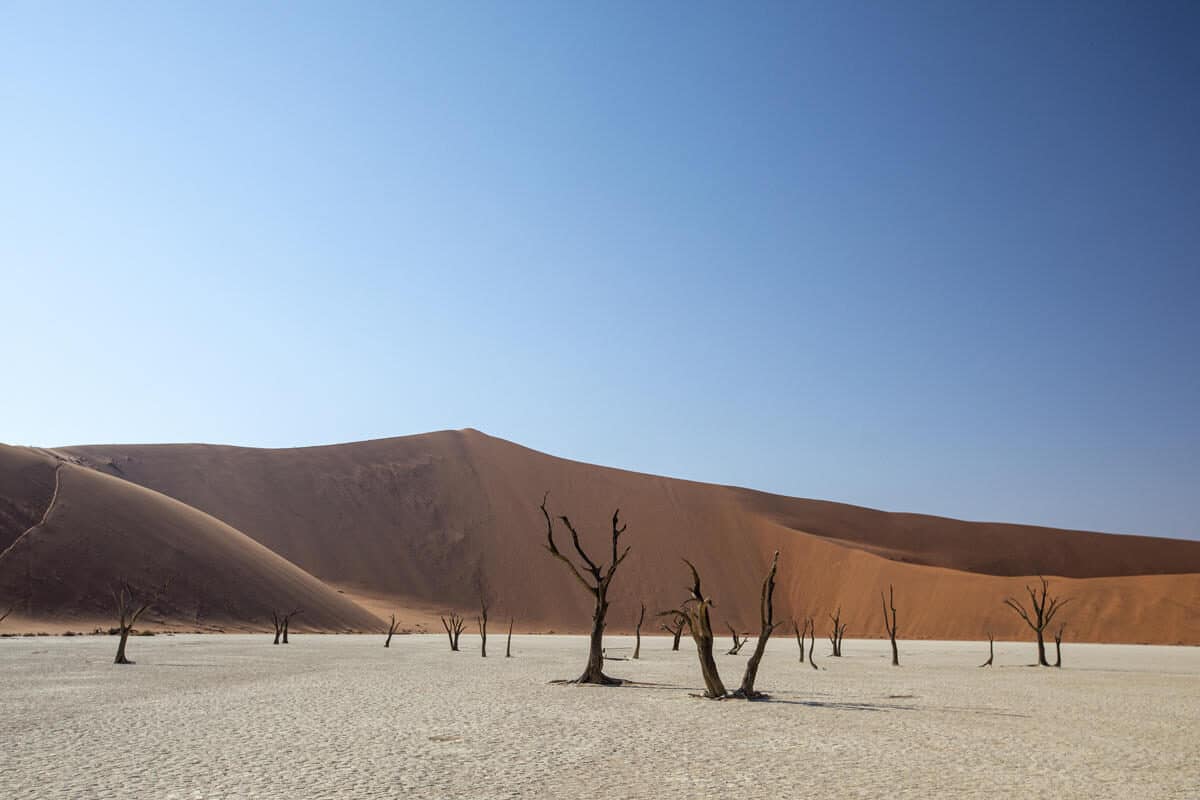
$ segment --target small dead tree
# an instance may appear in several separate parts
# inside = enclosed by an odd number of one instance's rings
[[[166,584],[156,590],[150,598],[139,604],[135,598],[134,592],[125,579],[121,579],[117,586],[109,588],[114,600],[118,619],[119,641],[114,664],[124,665],[136,663],[127,658],[126,651],[127,640],[134,626],[143,613],[151,607],[167,589]]]
[[[595,603],[589,646],[588,660],[584,671],[574,682],[581,684],[615,685],[623,682],[603,674],[603,636],[609,604],[607,594],[616,570],[628,555],[630,546],[618,553],[619,539],[627,528],[619,522],[619,509],[614,512],[611,522],[611,561],[606,568],[592,560],[582,547],[578,534],[566,515],[558,516],[570,533],[573,546],[582,561],[578,565],[557,549],[554,537],[552,520],[546,508],[547,493],[540,506],[546,525],[546,549],[556,558],[564,563],[577,581],[593,595]]]
[[[398,623],[394,612],[391,616],[391,620],[389,625],[384,647],[389,649],[391,640],[398,628]]]
[[[1054,636],[1056,651],[1056,659],[1054,667],[1061,668],[1061,646],[1065,625],[1060,625]]]
[[[281,643],[285,645],[289,644],[289,627],[291,618],[302,613],[301,609],[296,609],[283,616],[282,621],[282,639]]]
[[[508,633],[506,643],[506,650],[505,657],[510,659],[511,655],[511,644],[512,634],[514,619],[510,617],[510,624],[508,628]]]
[[[485,595],[481,591],[480,598],[480,614],[477,618],[477,623],[481,638],[481,657],[486,658],[487,629],[488,613],[489,607]]]
[[[760,600],[760,633],[754,650],[746,666],[740,687],[731,696],[750,700],[767,698],[766,694],[756,691],[754,687],[757,673],[767,642],[776,626],[773,615],[773,597],[779,552],[775,551],[770,568],[763,582]]]
[[[640,611],[635,633],[636,639],[635,650],[632,657],[634,659],[640,659],[640,632],[644,619],[646,607],[644,603],[639,603],[640,607]]]
[[[661,629],[671,634],[673,638],[672,645],[672,651],[678,651],[680,643],[681,636],[687,624],[687,620],[686,616],[676,609],[671,611],[661,612],[657,616],[670,616],[673,621],[660,625]]]
[[[889,594],[886,601],[881,591],[881,600],[883,603],[883,608],[885,627],[890,638],[892,653],[892,666],[899,666],[899,659],[896,638],[896,609],[894,603],[894,587],[889,583]],[[890,622],[889,619],[889,606],[890,608]]]
[[[448,636],[451,650],[455,652],[459,651],[459,638],[465,627],[465,621],[463,617],[451,611],[448,616],[444,615],[440,617]]]
[[[820,669],[815,663],[814,651],[815,647],[815,621],[809,616],[806,620],[806,630],[809,635],[809,642],[808,661],[810,665],[814,670]]]
[[[830,618],[833,623],[833,628],[829,637],[832,647],[832,657],[842,657],[842,642],[846,627],[846,624],[841,623],[841,610],[839,606],[834,614],[829,614]]]
[[[796,639],[800,650],[800,663],[805,663],[805,638],[807,631],[807,624],[803,632],[800,628],[795,619],[792,620]]]
[[[1040,591],[1029,585],[1025,587],[1031,602],[1031,610],[1027,610],[1021,602],[1011,597],[1005,599],[1003,603],[1016,612],[1036,634],[1039,666],[1050,666],[1046,656],[1044,637],[1044,632],[1059,611],[1070,600],[1048,595],[1048,582],[1043,576],[1039,576],[1040,584]]]
[[[987,660],[979,666],[980,668],[993,666],[994,660],[994,635],[990,632],[988,633],[989,647],[989,656]]]
[[[740,636],[732,626],[726,623],[731,635],[733,643],[731,649],[725,654],[730,655],[737,655],[748,640],[748,634],[744,634]]]
[[[693,584],[689,591],[690,595],[682,610],[686,615],[689,629],[696,645],[706,690],[703,696],[712,699],[723,699],[727,693],[719,675],[713,655],[714,640],[709,611],[713,604],[710,598],[704,597],[698,572],[692,563],[684,559],[692,574]]]

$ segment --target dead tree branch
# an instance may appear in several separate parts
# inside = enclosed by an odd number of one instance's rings
[[[447,633],[450,645],[450,649],[455,652],[459,651],[459,639],[465,627],[465,621],[463,617],[451,611],[448,615],[444,615],[440,617],[443,625]]]
[[[881,591],[881,600],[883,603],[883,610],[885,626],[890,639],[892,652],[892,666],[899,666],[899,659],[896,638],[896,632],[897,628],[896,619],[896,609],[894,603],[894,587],[889,584],[889,597],[885,600]],[[890,622],[889,619],[889,606],[890,608]]]
[[[398,623],[394,612],[391,616],[391,620],[389,625],[384,647],[389,649],[391,640],[398,628]]]
[[[739,635],[731,624],[725,623],[731,634],[733,644],[730,650],[725,654],[730,655],[737,655],[748,640],[748,634]]]
[[[756,643],[756,647],[747,664],[740,687],[732,696],[750,700],[766,698],[765,694],[755,690],[754,685],[757,673],[767,642],[776,626],[773,614],[773,596],[779,553],[775,551],[770,568],[763,582],[760,601],[760,635]]]
[[[721,680],[713,655],[714,640],[709,610],[714,603],[702,593],[700,578],[695,567],[691,562],[684,559],[692,574],[693,583],[689,591],[690,596],[681,610],[686,614],[689,629],[697,647],[698,656],[706,689],[704,696],[713,699],[723,699],[727,693]]]

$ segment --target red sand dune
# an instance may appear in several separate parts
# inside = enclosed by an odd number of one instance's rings
[[[781,549],[778,604],[782,617],[815,615],[818,631],[828,627],[827,612],[841,605],[850,636],[882,636],[880,590],[895,583],[902,637],[918,638],[1026,638],[1024,626],[1000,601],[1040,573],[1051,576],[1052,588],[1073,598],[1060,618],[1068,625],[1068,639],[1102,642],[1200,643],[1200,542],[1111,535],[883,512],[817,500],[795,499],[566,461],[470,430],[279,451],[208,445],[95,445],[58,451],[108,474],[163,493],[228,524],[329,585],[370,601],[371,608],[472,609],[480,580],[494,598],[493,619],[515,615],[522,630],[586,631],[591,599],[542,548],[541,494],[549,490],[551,511],[568,514],[594,552],[606,551],[608,520],[619,505],[633,550],[613,585],[612,631],[629,631],[640,599],[653,611],[678,605],[686,580],[682,557],[694,559],[716,604],[715,619],[748,630],[757,625],[757,591],[773,548]],[[44,474],[24,478],[27,492],[45,485]]]
[[[73,498],[106,506],[105,514],[133,514],[119,503],[138,508],[136,524],[107,526],[105,539],[88,533],[92,549],[30,564],[65,587],[34,612],[67,615],[104,604],[95,575],[109,576],[114,555],[134,549],[134,538],[156,535],[157,516],[182,517],[188,507],[200,510],[195,525],[226,545],[241,532],[300,569],[376,608],[472,610],[480,580],[495,599],[493,619],[516,615],[519,629],[582,632],[590,619],[590,598],[543,549],[543,527],[537,505],[546,490],[552,512],[569,514],[593,551],[604,553],[611,511],[620,506],[633,550],[613,584],[612,630],[631,630],[639,598],[653,611],[679,604],[687,578],[680,557],[694,559],[716,604],[715,619],[747,630],[757,626],[757,591],[772,550],[781,550],[778,606],[782,617],[813,615],[820,631],[828,628],[827,612],[840,605],[851,637],[883,635],[879,591],[895,583],[901,638],[1026,638],[1024,625],[1000,603],[1040,572],[1052,577],[1052,588],[1073,598],[1062,614],[1070,640],[1200,644],[1200,542],[1068,531],[891,513],[634,473],[555,458],[469,429],[323,447],[269,450],[205,445],[115,445],[64,448],[58,455],[77,459],[97,472],[68,467]],[[0,524],[22,525],[35,513],[48,481],[45,465],[0,472]],[[248,578],[228,584],[222,601],[231,615],[274,603],[274,592]],[[26,568],[0,560],[0,591],[19,592]],[[178,541],[138,541],[137,551],[156,564]],[[370,626],[352,607],[339,606],[332,626]],[[169,562],[181,569],[194,554],[173,553]],[[260,564],[270,555],[257,551],[239,561]],[[206,565],[216,558],[210,548],[195,554]],[[85,526],[95,518],[80,513],[70,523]],[[176,610],[187,610],[185,598],[172,595]],[[3,450],[8,461],[31,451]],[[51,517],[66,535],[69,520]],[[133,483],[162,494],[133,491]]]

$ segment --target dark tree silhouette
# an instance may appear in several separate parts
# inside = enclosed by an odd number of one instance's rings
[[[0,622],[2,622],[11,614],[15,607],[11,607],[2,614],[0,614]]]
[[[1048,595],[1048,582],[1043,576],[1039,576],[1040,584],[1040,591],[1029,585],[1025,587],[1030,598],[1032,609],[1028,611],[1021,602],[1011,597],[1005,598],[1004,603],[1016,612],[1036,634],[1038,657],[1038,665],[1049,666],[1045,651],[1044,632],[1059,611],[1070,600]]]
[[[709,611],[713,604],[710,598],[704,597],[698,572],[692,563],[684,559],[692,574],[693,584],[689,591],[690,595],[682,610],[686,615],[689,629],[696,645],[706,690],[703,696],[712,699],[723,699],[727,693],[719,675],[713,655],[714,640]]]
[[[1060,625],[1054,636],[1056,651],[1056,659],[1054,667],[1061,668],[1061,646],[1065,625]]]
[[[739,636],[733,626],[726,623],[731,635],[733,643],[731,649],[725,654],[730,655],[737,655],[748,641],[748,634]]]
[[[455,652],[459,651],[459,639],[465,627],[465,619],[460,615],[452,612],[447,616],[441,616],[442,623],[447,633],[450,645],[450,649]]]
[[[809,635],[809,642],[808,661],[811,667],[815,670],[819,669],[815,662],[814,652],[815,646],[815,621],[809,616],[806,620],[806,629]]]
[[[753,652],[747,664],[740,687],[731,696],[750,700],[766,698],[766,694],[756,691],[754,685],[758,669],[768,640],[776,625],[773,614],[773,597],[779,552],[775,551],[770,568],[763,582],[760,600],[760,634]]]
[[[636,641],[635,650],[632,657],[634,659],[640,659],[640,632],[644,619],[646,607],[644,603],[640,603],[640,611],[636,629]]]
[[[994,639],[993,635],[990,631],[988,634],[989,646],[989,657],[983,664],[979,665],[980,668],[993,666],[994,660]]]
[[[834,614],[829,615],[833,625],[833,629],[829,637],[832,647],[832,657],[842,657],[842,642],[846,627],[846,624],[841,623],[841,610],[839,606]]]
[[[480,597],[480,614],[477,618],[477,624],[481,638],[481,657],[486,658],[487,630],[488,614],[489,606],[487,602],[485,594],[481,590]]]
[[[123,665],[135,663],[126,657],[127,640],[129,635],[140,616],[154,604],[167,588],[165,584],[154,592],[150,597],[139,604],[135,597],[134,592],[126,580],[121,579],[117,586],[109,588],[114,600],[118,619],[119,641],[114,663]]]
[[[678,651],[680,643],[681,636],[687,624],[687,617],[681,611],[675,610],[670,611],[660,612],[657,616],[670,616],[672,621],[661,625],[661,629],[671,634],[673,638],[672,645],[672,651]]]
[[[506,643],[506,650],[505,657],[510,659],[511,655],[511,642],[514,619],[510,617],[510,624],[508,628],[508,633]]]
[[[800,650],[800,663],[805,663],[805,638],[807,631],[807,623],[805,629],[801,630],[795,619],[792,620],[796,639]]]
[[[282,617],[282,639],[281,643],[285,645],[289,644],[289,633],[290,619],[293,617],[302,613],[301,609],[296,609]]]
[[[896,609],[894,603],[894,587],[889,583],[889,594],[887,600],[881,591],[881,600],[883,603],[883,610],[885,626],[891,642],[892,656],[892,666],[899,666],[899,659],[896,638],[896,632],[897,628],[896,619]],[[890,622],[889,619],[889,606],[890,608]]]
[[[618,553],[619,538],[627,526],[619,524],[619,509],[614,512],[611,522],[611,561],[606,568],[593,561],[583,549],[577,532],[566,515],[558,516],[570,533],[573,547],[583,562],[578,565],[558,550],[554,539],[553,524],[546,507],[547,493],[539,507],[546,521],[547,550],[566,565],[573,576],[593,595],[595,602],[590,639],[588,660],[584,671],[574,682],[582,684],[616,685],[623,682],[603,674],[603,637],[609,605],[607,594],[616,570],[628,555],[630,546]]]
[[[398,628],[398,623],[394,612],[391,616],[391,620],[388,629],[387,636],[384,647],[389,649],[391,640]]]

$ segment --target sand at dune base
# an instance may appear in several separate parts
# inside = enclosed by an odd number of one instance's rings
[[[915,642],[902,644],[903,667],[890,667],[886,641],[846,641],[843,659],[828,658],[828,644],[818,644],[820,673],[798,663],[794,640],[772,639],[758,685],[773,694],[773,702],[707,701],[688,696],[701,687],[694,652],[686,639],[680,652],[670,652],[668,638],[646,638],[640,661],[612,661],[609,673],[642,683],[619,688],[550,685],[580,671],[587,642],[581,637],[516,636],[513,659],[503,659],[503,637],[491,636],[488,660],[478,658],[478,637],[463,637],[464,652],[450,653],[443,636],[403,636],[384,649],[381,637],[297,635],[289,646],[273,647],[266,635],[164,635],[131,639],[132,668],[112,666],[113,637],[0,639],[0,687],[5,702],[0,735],[0,798],[54,798],[615,797],[917,797],[1200,798],[1200,648],[1072,644],[1062,670],[1029,668],[1033,645],[1001,642],[995,669],[979,669],[986,643]],[[718,657],[727,683],[737,685],[747,655]],[[632,638],[612,637],[609,655],[629,656]]]

